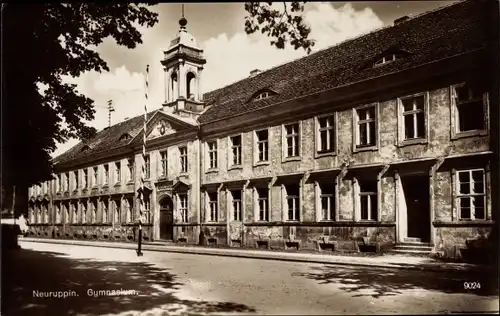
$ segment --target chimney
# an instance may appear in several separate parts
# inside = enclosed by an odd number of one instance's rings
[[[261,71],[260,69],[255,69],[251,71],[250,72],[250,77],[253,77],[259,74]]]
[[[409,20],[411,18],[408,16],[404,16],[399,18],[395,20],[394,21],[394,25],[396,25]]]

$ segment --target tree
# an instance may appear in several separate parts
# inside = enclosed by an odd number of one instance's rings
[[[247,34],[252,34],[259,30],[264,34],[271,38],[270,44],[280,49],[284,49],[289,42],[295,49],[303,48],[309,54],[315,43],[309,36],[311,29],[305,22],[303,18],[304,5],[306,2],[293,1],[293,2],[274,3],[272,2],[245,2],[245,10],[250,14],[245,17],[245,30]]]
[[[52,167],[50,155],[55,149],[56,141],[61,143],[72,137],[83,139],[90,137],[95,133],[95,129],[86,125],[83,120],[92,120],[94,116],[93,101],[75,90],[76,86],[63,82],[63,76],[67,75],[76,77],[86,71],[94,70],[98,72],[109,71],[107,64],[94,49],[108,36],[113,37],[118,44],[131,49],[142,42],[142,36],[136,25],[151,27],[158,22],[157,14],[148,10],[147,6],[155,3],[142,4],[82,3],[21,4],[11,3],[3,7],[2,44],[3,73],[2,84],[2,179],[3,185],[28,185],[51,179]],[[45,87],[45,91],[39,92],[39,86]]]

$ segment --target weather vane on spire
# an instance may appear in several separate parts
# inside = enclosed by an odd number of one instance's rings
[[[182,18],[184,18],[184,4],[180,5],[182,6]]]

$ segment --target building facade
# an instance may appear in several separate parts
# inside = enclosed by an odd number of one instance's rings
[[[388,250],[398,243],[419,242],[432,245],[434,250],[452,257],[468,238],[487,237],[496,224],[498,208],[498,125],[492,123],[498,116],[498,81],[493,70],[498,67],[498,29],[498,2],[475,0],[462,2],[414,17],[398,19],[395,24],[263,72],[255,71],[248,78],[212,92],[202,93],[202,66],[207,62],[194,37],[186,31],[186,19],[181,19],[179,32],[161,62],[165,72],[165,103],[147,116],[147,160],[142,162],[142,115],[100,131],[93,139],[79,144],[55,159],[56,179],[30,189],[30,235],[41,237],[134,240],[136,235],[141,166],[146,166],[146,212],[145,240],[169,240],[188,243],[225,244],[237,247],[316,248],[335,244],[336,249],[356,250],[361,239]]]

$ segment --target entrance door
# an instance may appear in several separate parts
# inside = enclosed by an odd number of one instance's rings
[[[173,240],[173,203],[171,197],[165,197],[160,203],[160,239],[167,240]]]
[[[407,207],[408,237],[420,238],[422,242],[430,242],[430,228],[429,187],[429,177],[426,175],[419,175],[417,176],[407,176],[401,178]]]

